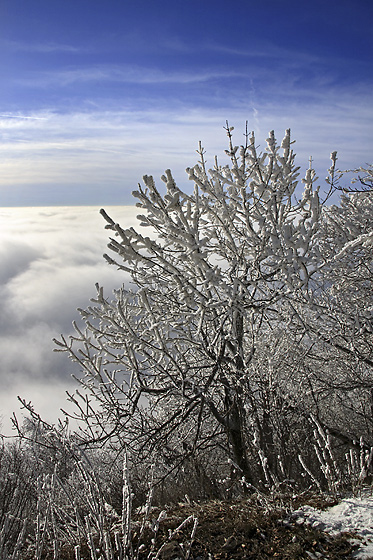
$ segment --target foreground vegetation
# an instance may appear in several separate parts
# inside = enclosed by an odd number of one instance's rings
[[[167,504],[162,504],[162,495],[150,481],[146,502],[140,507],[140,496],[132,492],[129,481],[129,465],[125,462],[123,472],[119,472],[120,464],[105,454],[93,454],[90,459],[65,441],[60,441],[59,450],[55,444],[53,458],[49,454],[50,447],[39,449],[37,457],[29,447],[12,444],[3,446],[1,453],[1,509],[0,560],[46,559],[77,560],[163,559],[260,559],[352,558],[357,546],[350,541],[355,536],[349,533],[333,537],[317,529],[296,522],[291,513],[305,503],[321,509],[335,504],[337,499],[313,490],[296,494],[288,487],[278,488],[266,493],[256,491],[245,497],[237,490],[230,489],[231,499],[190,499],[186,493],[181,501],[172,500]],[[178,487],[179,495],[194,484],[185,477],[182,485]]]

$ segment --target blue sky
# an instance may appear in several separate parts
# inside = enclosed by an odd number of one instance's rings
[[[145,173],[157,176],[170,166],[181,186],[188,185],[184,169],[197,161],[195,151],[201,139],[212,162],[214,155],[223,153],[226,140],[223,127],[227,118],[236,130],[236,142],[240,144],[246,120],[264,149],[268,130],[273,129],[280,140],[286,127],[292,129],[299,164],[305,167],[311,154],[322,179],[329,164],[329,152],[338,150],[341,169],[372,162],[373,4],[371,0],[351,0],[302,2],[289,0],[245,1],[234,3],[218,0],[129,1],[59,0],[0,0],[0,206],[15,206],[132,204],[131,192]]]

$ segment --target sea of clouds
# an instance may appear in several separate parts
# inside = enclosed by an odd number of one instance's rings
[[[60,408],[66,406],[66,390],[74,391],[78,384],[70,378],[72,373],[79,374],[78,366],[71,362],[66,354],[52,352],[55,347],[52,338],[73,333],[72,321],[79,319],[78,307],[86,308],[96,294],[95,283],[102,285],[108,296],[126,280],[122,273],[102,258],[111,233],[104,229],[106,223],[99,213],[99,207],[82,207],[0,208],[0,381],[0,415],[3,433],[12,433],[10,418],[14,410],[21,420],[22,418],[17,395],[32,402],[39,413],[49,422],[56,422],[60,414]],[[108,213],[125,228],[136,224],[136,206],[106,207]]]

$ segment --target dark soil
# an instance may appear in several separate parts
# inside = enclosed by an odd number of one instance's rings
[[[338,537],[334,537],[304,525],[297,524],[290,514],[292,507],[298,507],[304,503],[320,507],[333,505],[330,500],[308,496],[307,498],[282,500],[277,504],[264,504],[253,498],[237,501],[211,501],[202,503],[182,504],[166,509],[167,517],[161,521],[157,534],[149,526],[141,536],[140,541],[143,545],[138,556],[141,560],[146,559],[151,551],[160,552],[158,557],[165,560],[178,559],[201,560],[216,560],[253,559],[257,560],[272,559],[282,560],[319,558],[339,560],[353,557],[352,552],[358,548],[349,541],[354,535],[345,534]],[[194,520],[190,519],[186,525],[173,536],[172,532],[190,516],[197,518],[198,523],[193,542],[190,547],[190,541]],[[140,531],[140,524],[134,523],[135,528],[133,541],[135,552]],[[150,521],[154,523],[160,510],[152,510]]]

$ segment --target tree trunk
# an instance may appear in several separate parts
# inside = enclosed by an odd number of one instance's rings
[[[235,400],[229,410],[229,421],[227,427],[228,438],[232,448],[235,462],[242,472],[242,474],[248,484],[253,484],[254,480],[253,479],[252,470],[249,464],[246,451],[246,446],[245,442],[241,409],[235,398]]]

